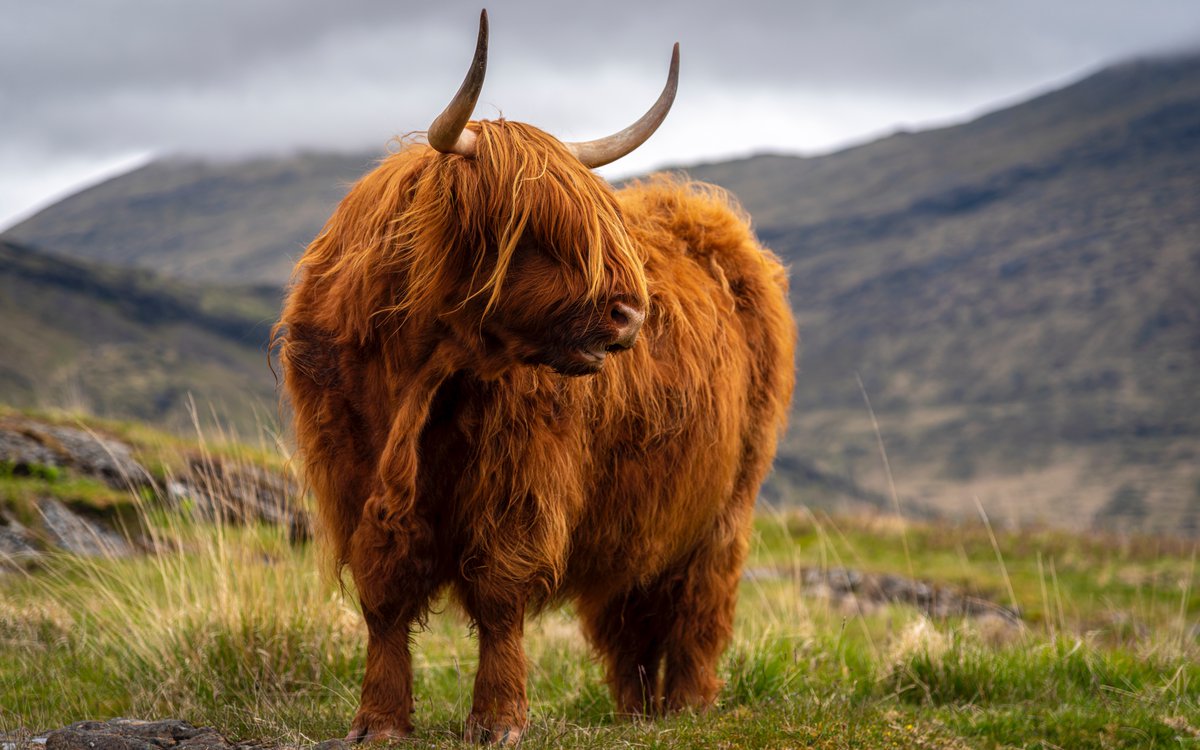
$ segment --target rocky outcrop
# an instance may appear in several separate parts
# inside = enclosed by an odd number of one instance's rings
[[[284,526],[294,542],[310,537],[309,517],[297,503],[301,488],[286,475],[245,462],[205,454],[192,457],[165,478],[157,477],[138,460],[136,447],[120,439],[80,427],[49,423],[26,417],[11,416],[0,418],[0,471],[7,475],[45,480],[36,497],[26,503],[25,514],[14,513],[0,501],[0,568],[30,564],[50,549],[85,556],[127,556],[149,548],[128,525],[116,524],[103,511],[86,508],[54,493],[55,483],[65,478],[76,477],[99,481],[112,488],[136,494],[138,502],[155,503],[201,520],[228,523],[259,522]]]
[[[186,509],[203,519],[237,523],[262,522],[283,526],[293,541],[309,538],[309,522],[306,514],[294,502],[300,491],[299,485],[283,475],[249,465],[236,465],[207,458],[196,458],[191,461],[185,475],[166,483],[165,496],[170,505],[177,509]]]
[[[994,618],[1015,625],[1021,622],[1020,611],[981,597],[968,595],[947,586],[886,573],[874,573],[839,567],[827,568],[804,567],[795,569],[781,568],[750,568],[745,571],[744,577],[753,580],[792,579],[809,595],[830,600],[832,604],[855,613],[868,611],[882,605],[894,603],[910,605],[935,619],[955,617]]]
[[[54,548],[77,555],[91,557],[125,557],[134,553],[135,547],[130,541],[101,522],[91,519],[86,516],[72,511],[63,502],[52,497],[46,497],[37,502],[47,540]]]
[[[0,426],[0,463],[8,464],[14,472],[28,474],[36,467],[58,467],[61,461],[55,452],[38,440],[26,433],[20,424]]]
[[[0,750],[23,750],[42,747],[48,750],[220,750],[238,746],[229,743],[214,729],[206,727],[197,728],[183,721],[171,720],[147,722],[128,719],[115,719],[108,721],[82,721],[42,735],[21,737],[17,736],[0,737]]]
[[[153,480],[149,472],[133,458],[131,446],[113,438],[75,427],[49,424],[35,420],[19,418],[0,423],[0,463],[7,464],[13,473],[19,475],[33,475],[43,468],[64,468],[80,475],[98,479],[115,488],[137,487],[152,484]]]
[[[265,745],[230,742],[212,727],[195,727],[186,722],[173,719],[150,721],[119,718],[106,721],[83,721],[39,735],[0,735],[0,750],[106,750],[230,750],[236,748],[261,748]],[[349,746],[340,740],[332,740],[307,747],[311,750],[344,750]]]
[[[37,538],[29,529],[16,520],[0,516],[0,568],[6,563],[20,565],[37,557],[40,553]]]

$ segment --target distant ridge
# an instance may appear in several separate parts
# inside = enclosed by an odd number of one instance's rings
[[[374,155],[303,154],[234,162],[210,162],[182,157],[156,161],[72,195],[9,229],[2,237],[36,247],[50,248],[63,256],[153,270],[173,277],[201,281],[284,284],[304,247],[318,231],[347,187],[385,154]]]

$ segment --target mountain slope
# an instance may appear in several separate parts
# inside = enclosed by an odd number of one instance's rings
[[[696,178],[716,182],[734,191],[750,209],[760,227],[785,228],[892,212],[909,213],[915,206],[931,213],[979,205],[1016,181],[1034,179],[1070,165],[1062,164],[1063,157],[1130,157],[1119,134],[1145,118],[1178,116],[1200,97],[1200,54],[1134,61],[1110,67],[1066,87],[960,125],[912,133],[905,132],[825,156],[810,158],[770,155],[688,168]],[[974,186],[978,193],[962,193],[964,186]]]
[[[768,496],[820,504],[884,504],[889,493],[859,377],[877,412],[904,505],[961,515],[976,513],[975,496],[999,519],[1200,532],[1200,169],[1200,55],[1137,61],[1105,70],[1073,85],[955,127],[901,134],[818,158],[767,156],[689,168],[692,177],[724,185],[739,197],[754,218],[757,231],[791,266],[792,302],[802,326],[803,350],[792,426]],[[285,281],[293,258],[320,226],[344,185],[367,168],[370,158],[308,155],[238,164],[158,163],[72,196],[7,233],[73,256],[154,268],[189,279]]]
[[[157,161],[77,193],[9,229],[3,236],[13,241],[53,251],[66,257],[146,269],[178,278],[200,281],[284,284],[302,250],[321,227],[348,185],[372,166],[372,157],[322,154],[300,154],[284,158],[215,163],[183,159]]]
[[[1120,65],[1067,89],[965,125],[916,135],[901,135],[820,159],[769,157],[690,170],[695,177],[721,183],[742,197],[764,236],[791,264],[792,299],[806,334],[791,449],[852,478],[876,473],[878,459],[855,374],[861,375],[880,415],[903,492],[944,510],[974,512],[973,494],[1012,518],[1196,531],[1200,526],[1200,210],[1200,57]]]
[[[15,405],[77,408],[107,416],[150,420],[178,428],[189,428],[188,395],[192,394],[198,407],[206,413],[210,404],[227,420],[239,427],[252,427],[259,415],[269,421],[275,414],[274,382],[267,364],[265,346],[281,293],[276,288],[231,288],[207,287],[163,280],[145,272],[114,268],[51,256],[0,240],[0,352],[0,401]]]

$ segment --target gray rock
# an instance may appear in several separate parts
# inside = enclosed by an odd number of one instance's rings
[[[0,734],[0,750],[260,750],[268,746],[246,743],[231,743],[212,727],[195,727],[186,722],[178,720],[144,721],[119,718],[106,721],[81,721],[39,736],[31,736],[27,733]],[[309,750],[349,750],[351,744],[339,739],[332,739],[309,746]]]
[[[201,518],[238,522],[263,522],[286,527],[293,541],[311,538],[311,528],[308,516],[295,500],[300,496],[300,486],[283,475],[253,466],[211,459],[197,459],[192,462],[188,476],[168,482],[166,490],[167,499],[175,508],[189,508]]]
[[[22,566],[42,555],[37,545],[37,541],[32,532],[14,519],[7,518],[0,515],[0,568],[7,566]]]
[[[116,488],[138,487],[153,483],[148,471],[133,459],[131,447],[117,440],[97,435],[77,428],[59,426],[39,425],[40,429],[51,438],[47,443],[56,444],[61,454],[65,454],[68,463],[82,473],[102,480]]]
[[[54,425],[27,419],[13,419],[0,426],[0,462],[10,463],[18,473],[29,473],[35,466],[70,467],[81,474],[102,480],[116,488],[140,487],[153,483],[148,471],[133,459],[131,447],[119,440],[94,434],[79,428]]]
[[[46,746],[47,750],[160,750],[161,745],[137,738],[98,732],[93,732],[70,729],[62,729],[51,733],[47,738]]]
[[[9,464],[18,474],[27,474],[32,467],[39,466],[57,467],[60,463],[56,453],[23,431],[21,427],[16,425],[0,426],[0,463]]]
[[[261,745],[242,743],[231,743],[212,727],[197,727],[180,720],[145,721],[118,718],[107,721],[83,721],[34,737],[24,734],[0,735],[0,750],[117,750],[261,750]],[[351,746],[344,741],[334,739],[311,746],[311,750],[347,750]]]
[[[786,578],[795,580],[811,595],[829,599],[835,606],[852,605],[857,611],[887,603],[899,603],[908,604],[935,618],[964,617],[997,617],[1013,624],[1021,622],[1021,613],[1015,609],[978,597],[968,596],[949,587],[895,575],[864,572],[846,568],[812,568],[798,569],[756,568],[746,570],[743,576],[749,580],[781,579]]]
[[[148,722],[128,719],[114,719],[106,722],[94,721],[78,722],[62,729],[50,732],[46,737],[46,750],[222,750],[237,746],[229,744],[215,729],[207,727],[195,727],[180,720],[168,720]]]
[[[125,557],[133,554],[134,549],[125,538],[104,526],[70,510],[65,504],[55,498],[47,497],[39,500],[37,506],[43,520],[43,525],[50,542],[56,547],[68,552],[83,556]]]

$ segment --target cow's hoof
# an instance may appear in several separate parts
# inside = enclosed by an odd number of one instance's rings
[[[349,743],[370,742],[387,742],[407,738],[411,733],[411,729],[384,724],[367,723],[356,720],[344,740]]]
[[[492,744],[508,746],[515,746],[520,743],[525,727],[513,721],[499,720],[491,720],[487,717],[471,714],[467,719],[464,737],[467,742],[483,744]]]

